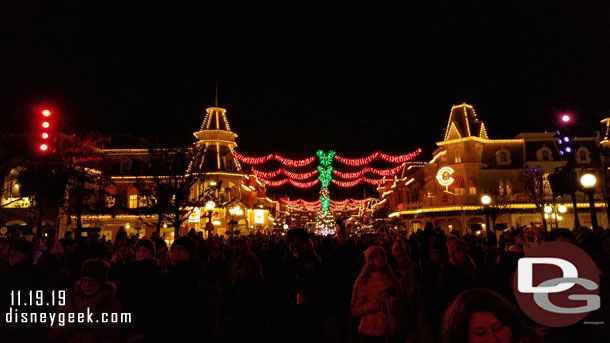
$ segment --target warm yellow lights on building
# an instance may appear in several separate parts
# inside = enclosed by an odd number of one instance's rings
[[[473,141],[481,143],[498,143],[503,144],[518,143],[522,143],[525,141],[522,139],[483,139],[475,136],[467,137],[439,142],[435,143],[440,146],[448,145],[462,142]]]
[[[446,150],[442,151],[435,155],[430,162],[431,164],[435,163],[437,159],[446,154]]]
[[[423,213],[434,213],[454,211],[462,212],[463,211],[478,211],[483,209],[483,206],[467,205],[461,206],[457,205],[455,206],[451,206],[433,207],[416,209],[410,210],[406,210],[400,211],[400,215],[411,215]],[[530,210],[536,210],[535,204],[529,203],[524,203],[520,204],[508,204],[505,209]],[[606,207],[605,202],[597,202],[594,207],[601,208]],[[588,208],[589,204],[587,203],[578,203],[577,206],[579,208]],[[571,208],[573,206],[570,204],[568,205],[562,205],[567,208]]]
[[[480,200],[483,205],[489,205],[491,202],[491,197],[488,195],[483,195]]]
[[[265,211],[263,210],[254,209],[254,223],[257,224],[262,224],[264,223],[264,219]]]
[[[229,209],[229,213],[234,216],[237,215],[239,215],[238,216],[243,214],[243,211],[239,205],[237,205],[234,207]]]
[[[567,207],[564,205],[559,205],[558,208],[559,213],[566,213],[567,211]]]
[[[191,213],[189,217],[188,222],[193,223],[199,223],[200,221],[201,215],[201,211],[199,207],[195,207]]]
[[[448,167],[444,167],[440,169],[439,168],[438,174],[437,172],[436,178],[439,184],[443,186],[447,187],[453,183],[456,180],[450,176],[455,172],[452,168]]]
[[[589,187],[594,187],[596,184],[597,180],[595,176],[595,175],[588,173],[585,174],[580,177],[580,182],[582,186],[586,188]]]

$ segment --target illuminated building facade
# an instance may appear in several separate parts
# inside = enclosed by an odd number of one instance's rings
[[[567,163],[561,154],[561,145],[554,132],[522,133],[511,139],[489,139],[484,122],[479,120],[473,107],[465,104],[452,106],[442,142],[437,142],[438,147],[433,153],[433,158],[421,168],[406,167],[402,175],[378,188],[381,200],[387,199],[391,212],[390,217],[396,219],[409,230],[423,229],[426,222],[432,222],[446,231],[455,230],[464,232],[468,230],[477,231],[485,227],[485,211],[494,210],[496,227],[504,228],[508,226],[516,227],[533,223],[542,225],[543,215],[533,203],[523,175],[524,168],[540,170],[542,192],[538,193],[552,210],[547,216],[547,227],[573,227],[572,198],[566,195],[554,201],[547,175],[557,168],[565,167]],[[601,165],[599,149],[600,143],[598,137],[573,138],[574,169],[579,176],[587,171],[597,173]],[[588,203],[584,193],[578,191],[576,195],[580,225],[592,226],[588,209]],[[596,207],[605,207],[600,187],[595,191]],[[599,225],[608,227],[608,220],[599,209],[597,214]],[[484,207],[481,203],[482,195],[489,195],[492,199],[491,207]],[[567,207],[567,212],[561,213],[555,210],[562,204]]]
[[[215,106],[206,109],[205,117],[199,130],[193,133],[197,140],[192,146],[202,152],[202,157],[198,161],[202,177],[191,187],[191,199],[200,199],[200,192],[211,190],[212,204],[207,202],[193,208],[188,220],[184,222],[179,230],[181,235],[185,234],[191,229],[204,232],[205,237],[209,234],[229,235],[232,227],[234,232],[245,234],[259,230],[269,231],[273,229],[275,215],[279,209],[279,203],[267,197],[265,186],[256,176],[244,173],[238,161],[234,156],[237,134],[231,131],[225,109]],[[149,236],[155,231],[158,223],[157,215],[146,210],[150,203],[140,190],[153,182],[155,170],[151,165],[151,156],[155,150],[143,149],[103,149],[104,164],[110,172],[111,183],[106,189],[106,205],[112,214],[83,214],[83,226],[101,228],[101,233],[111,240],[120,227],[124,227],[128,233]],[[171,221],[162,220],[161,236],[169,241],[173,240],[175,233]],[[60,233],[74,229],[75,223],[65,216],[60,218]]]

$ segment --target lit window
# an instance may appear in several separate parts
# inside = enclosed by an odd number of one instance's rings
[[[129,195],[129,202],[128,207],[131,208],[137,208],[138,206],[138,195]]]
[[[476,187],[471,187],[473,186],[469,187],[469,193],[470,195],[474,195],[477,194],[477,190]]]

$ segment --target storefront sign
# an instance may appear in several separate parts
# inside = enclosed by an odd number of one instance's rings
[[[437,172],[436,178],[440,185],[447,187],[453,183],[456,180],[450,176],[455,172],[452,168],[448,167],[444,167],[440,169],[439,168],[438,174]]]
[[[200,221],[200,208],[196,207],[195,207],[193,211],[190,215],[188,221],[192,223],[199,223]]]
[[[265,211],[263,210],[256,210],[258,209],[254,210],[254,223],[257,224],[264,224],[264,215]]]

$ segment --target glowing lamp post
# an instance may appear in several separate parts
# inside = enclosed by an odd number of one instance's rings
[[[584,192],[587,193],[589,200],[589,207],[591,216],[591,220],[593,229],[595,229],[598,225],[597,216],[596,214],[594,198],[595,186],[597,182],[596,176],[590,173],[586,173],[581,176],[580,181]]]
[[[486,228],[487,238],[488,244],[492,245],[496,245],[495,229],[494,227],[493,234],[492,236],[492,231],[491,229],[489,215],[490,205],[492,201],[491,197],[488,195],[485,195],[481,196],[480,201],[483,206],[486,218]]]
[[[553,220],[555,220],[555,228],[558,229],[558,225],[559,221],[563,220],[563,217],[559,214],[563,214],[567,212],[567,208],[566,206],[562,204],[557,206],[556,204],[547,204],[544,208],[544,215],[545,219],[550,219],[551,221],[551,229]]]

